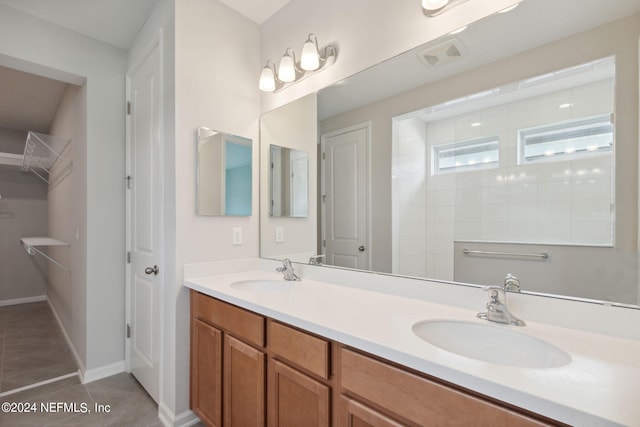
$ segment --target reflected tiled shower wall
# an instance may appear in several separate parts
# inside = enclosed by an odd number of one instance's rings
[[[580,118],[610,113],[613,109],[613,80],[610,79],[428,123],[414,117],[397,123],[393,143],[393,211],[394,273],[420,276],[453,281],[453,240],[604,245],[613,243],[613,184],[612,153],[595,154],[564,160],[552,160],[518,166],[518,130]],[[496,135],[500,137],[500,158],[498,168],[431,175],[432,146]]]

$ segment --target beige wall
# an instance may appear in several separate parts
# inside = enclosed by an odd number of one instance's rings
[[[39,255],[29,256],[20,243],[21,237],[42,236],[47,234],[47,184],[34,175],[21,172],[20,168],[15,166],[0,166],[0,243],[0,305],[20,302],[20,300],[37,297],[44,298],[46,293],[47,262]],[[22,143],[23,149],[26,136],[23,134]]]
[[[615,104],[617,149],[616,154],[616,250],[622,254],[637,253],[637,227],[638,185],[637,180],[638,146],[638,39],[640,24],[640,16],[637,15],[608,25],[483,66],[471,72],[462,73],[452,77],[325,120],[320,124],[320,133],[326,133],[368,120],[372,121],[372,187],[377,189],[372,196],[372,267],[378,271],[390,271],[391,267],[391,163],[392,117],[404,113],[519,80],[611,55],[616,55],[617,66],[616,70],[617,88]],[[635,271],[637,261],[623,267]],[[627,260],[629,256],[621,256],[620,261]]]

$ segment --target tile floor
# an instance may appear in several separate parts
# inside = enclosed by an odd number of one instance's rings
[[[24,391],[0,398],[0,426],[23,427],[73,426],[78,427],[122,426],[131,427],[161,427],[156,404],[130,374],[123,373],[87,384],[80,384],[77,376]],[[32,412],[14,412],[26,405]],[[7,413],[6,405],[10,405]],[[97,408],[103,408],[102,412]]]
[[[133,427],[163,427],[159,419],[157,405],[131,374],[123,373],[87,384],[81,384],[77,375],[67,376],[77,372],[77,367],[47,302],[6,306],[0,308],[0,427],[46,427],[50,426],[99,427],[104,426]],[[51,380],[49,383],[11,393],[10,391],[46,380]],[[65,375],[64,379],[52,380]],[[195,427],[204,427],[199,422]]]
[[[0,392],[4,392],[64,375],[77,372],[78,368],[55,318],[47,302],[37,302],[26,304],[0,307]]]

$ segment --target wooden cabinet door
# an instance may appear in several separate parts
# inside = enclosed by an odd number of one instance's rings
[[[368,407],[354,400],[344,396],[340,396],[338,408],[337,427],[403,427],[403,425]]]
[[[191,340],[191,408],[198,417],[209,427],[222,427],[222,332],[211,326],[196,319],[192,319]]]
[[[225,334],[224,341],[224,427],[263,427],[265,423],[265,357],[264,353],[230,336]]]
[[[271,359],[269,363],[268,422],[269,427],[328,427],[330,418],[329,404],[330,396],[329,387],[278,361]]]

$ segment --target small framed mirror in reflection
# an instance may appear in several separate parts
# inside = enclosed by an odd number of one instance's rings
[[[252,212],[252,140],[244,137],[229,134],[202,127],[198,129],[197,142],[196,214],[208,216],[251,216]]]
[[[271,167],[270,174],[270,217],[308,217],[308,154],[304,151],[270,144],[270,163]]]

